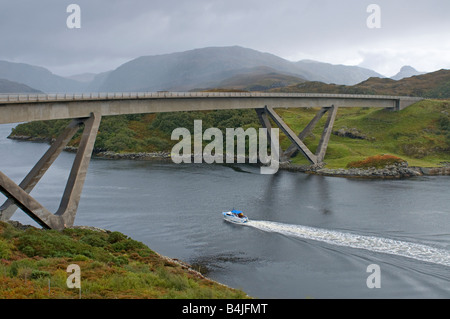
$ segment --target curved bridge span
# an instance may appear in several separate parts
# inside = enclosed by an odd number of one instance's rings
[[[55,94],[0,94],[0,124],[62,119],[73,119],[19,185],[14,182],[0,171],[0,190],[8,199],[0,208],[0,220],[6,221],[10,219],[16,210],[20,208],[44,228],[63,229],[73,225],[99,126],[102,116],[170,112],[244,109],[255,109],[262,126],[270,131],[270,118],[293,143],[284,153],[280,149],[280,154],[288,157],[300,152],[313,164],[323,163],[337,112],[340,107],[373,107],[400,110],[421,100],[421,98],[409,97],[366,95],[287,93],[184,92],[130,93],[115,93]],[[29,194],[82,125],[84,127],[81,139],[59,208],[55,214],[51,213]],[[295,134],[275,111],[276,108],[313,108],[320,108],[316,115],[300,134]],[[315,154],[310,151],[303,141],[312,131],[320,120],[327,112],[328,114],[320,141]]]
[[[224,92],[167,92],[143,93],[98,93],[76,94],[28,94],[0,95],[0,124],[45,120],[88,117],[93,112],[103,116],[128,114],[213,110],[236,109],[258,109],[267,106],[274,108],[305,108],[331,106],[340,107],[371,107],[388,108],[396,110],[400,110],[420,100],[421,98],[372,95],[326,94],[291,93],[246,93]]]

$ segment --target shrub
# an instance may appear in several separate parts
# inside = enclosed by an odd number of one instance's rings
[[[154,146],[155,149],[160,150],[169,150],[170,148],[170,144],[165,140],[161,138],[154,136],[150,137],[149,137],[144,140],[145,145],[150,146]]]
[[[102,237],[102,234],[94,234],[90,232],[82,232],[70,231],[62,233],[52,230],[45,230],[29,229],[22,234],[19,238],[17,248],[29,257],[39,256],[44,258],[53,257],[70,257],[72,258],[79,255],[83,255],[91,259],[95,259],[100,261],[107,262],[112,260],[113,256],[102,248],[108,244]],[[70,235],[76,236],[76,234],[81,235],[82,239],[78,240],[74,239]]]
[[[12,245],[6,241],[0,238],[0,259],[9,259],[11,255],[11,251]]]
[[[38,279],[46,277],[50,277],[50,273],[46,271],[36,270],[32,270],[31,275],[31,279]]]
[[[75,255],[72,259],[72,261],[88,261],[90,260],[87,256],[79,254],[80,255]]]
[[[445,132],[449,132],[450,130],[450,121],[448,117],[442,117],[444,116],[440,117],[438,121],[438,125],[441,130]]]
[[[29,257],[32,257],[36,255],[36,253],[33,247],[27,245],[22,248],[21,249],[22,252]]]
[[[117,242],[111,245],[111,249],[116,252],[127,251],[137,251],[143,249],[145,250],[147,247],[142,243],[128,238],[128,239]]]
[[[36,261],[31,259],[20,259],[22,260],[17,260],[12,262],[9,268],[9,276],[14,277],[18,276],[23,278],[28,277],[29,277],[32,271],[37,268]]]
[[[406,162],[406,161],[398,157],[391,155],[375,155],[377,156],[372,156],[360,161],[351,162],[347,164],[347,168],[373,168],[371,167],[378,168],[382,168],[390,165],[401,164]]]
[[[77,249],[76,244],[69,237],[60,235],[59,232],[51,230],[40,232],[36,229],[29,229],[20,236],[18,243],[18,249],[30,257],[36,256],[37,255],[43,257],[50,257],[71,256]]]
[[[113,244],[121,241],[127,239],[127,236],[119,232],[115,231],[109,234],[108,241],[109,243]]]
[[[85,243],[91,246],[98,247],[103,247],[107,245],[108,244],[107,241],[98,234],[92,233],[94,234],[89,234],[83,237],[80,241],[81,242]]]
[[[129,263],[128,259],[124,256],[118,256],[114,257],[112,261],[115,265],[119,266],[123,265],[127,265]]]

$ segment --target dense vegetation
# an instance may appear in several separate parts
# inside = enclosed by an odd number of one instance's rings
[[[244,298],[248,297],[242,291],[229,288],[209,280],[179,264],[158,255],[143,244],[132,239],[119,232],[108,232],[83,229],[67,229],[63,231],[43,230],[30,227],[24,230],[0,221],[0,298],[31,298],[35,299],[46,298],[79,298],[80,293],[79,289],[68,289],[66,282],[68,276],[67,267],[72,264],[77,264],[81,269],[81,297],[86,299],[93,298],[181,298],[185,299],[200,298]]]
[[[256,113],[252,110],[226,110],[222,111],[200,112],[187,112],[169,113],[130,115],[107,117],[103,117],[99,130],[95,145],[95,152],[105,151],[120,152],[147,152],[170,151],[173,145],[179,141],[171,141],[171,134],[174,129],[180,127],[184,127],[188,129],[193,133],[194,120],[202,120],[203,128],[214,127],[224,130],[228,127],[242,127],[245,129],[249,127],[259,127],[258,120]],[[13,129],[12,136],[29,136],[40,139],[47,139],[56,138],[67,125],[70,122],[66,120],[57,120],[53,121],[33,122],[19,125]],[[76,145],[79,141],[80,133],[78,133],[69,145]]]
[[[383,109],[367,108],[340,108],[337,117],[325,160],[330,168],[345,168],[349,162],[360,161],[371,155],[389,154],[403,158],[412,166],[439,166],[441,162],[450,162],[450,102],[443,100],[425,100],[398,112]],[[106,150],[125,153],[169,151],[177,141],[171,141],[171,131],[178,127],[186,127],[193,133],[194,120],[203,120],[203,130],[209,127],[217,127],[223,130],[228,127],[235,128],[261,127],[254,110],[229,110],[224,111],[164,113],[155,114],[119,116],[103,118],[95,145],[96,151]],[[29,136],[45,138],[57,136],[67,123],[67,121],[34,122],[17,126],[12,132],[13,136]],[[276,109],[284,120],[295,132],[300,132],[314,116],[318,110],[312,109]],[[311,135],[305,139],[306,145],[314,152],[318,144],[326,115],[319,123]],[[337,132],[343,128],[348,128],[353,132],[358,132],[357,136],[342,136]],[[284,150],[290,145],[290,141],[281,132],[280,141]],[[301,154],[292,160],[297,164],[308,164]],[[75,146],[80,136],[75,136],[71,144]]]

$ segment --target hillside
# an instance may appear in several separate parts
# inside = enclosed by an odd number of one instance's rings
[[[438,167],[450,162],[450,101],[424,100],[398,112],[393,112],[385,109],[363,108],[340,108],[336,119],[325,160],[328,168],[346,168],[350,162],[359,161],[371,156],[382,154],[390,154],[401,158],[408,162],[410,166],[429,167]],[[300,132],[315,115],[316,110],[280,110],[278,112],[289,126],[296,132]],[[319,123],[312,135],[304,140],[305,144],[315,153],[325,120],[325,116]],[[300,155],[292,160],[298,164],[307,164],[305,159]],[[291,144],[284,136],[281,141],[284,149]]]
[[[75,228],[66,229],[62,232],[21,226],[15,227],[10,223],[0,222],[0,299],[76,299],[80,298],[85,299],[192,299],[227,299],[248,298],[244,292],[232,289],[203,277],[200,273],[194,271],[185,264],[159,255],[143,244],[132,239],[121,233],[95,229]],[[69,275],[66,270],[70,264],[77,264],[81,270],[81,290],[68,288],[66,282]]]
[[[412,77],[393,82],[389,79],[383,79],[371,78],[357,85],[356,87],[369,90],[373,90],[376,94],[399,95],[410,96],[418,96],[428,98],[450,98],[450,70],[443,70],[438,71]]]
[[[82,92],[85,86],[83,83],[56,75],[44,68],[23,63],[16,63],[4,61],[0,61],[0,78],[24,84],[40,91],[47,93],[55,93],[62,92],[66,93],[77,92]]]
[[[43,93],[40,91],[32,88],[24,84],[7,80],[3,79],[0,79],[0,93]]]
[[[264,91],[280,87],[284,87],[307,81],[299,77],[289,75],[280,73],[273,69],[266,67],[258,67],[247,70],[242,70],[242,73],[237,74],[219,83],[218,87],[223,90],[231,90],[254,91]]]
[[[282,88],[271,89],[270,92],[327,93],[352,94],[371,94],[384,95],[407,96],[415,96],[429,98],[450,98],[450,70],[443,70],[402,79],[397,81],[392,79],[384,78],[371,78],[356,85],[352,86],[329,84],[318,82],[306,82]]]

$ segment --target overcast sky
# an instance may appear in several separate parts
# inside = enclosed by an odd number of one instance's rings
[[[59,0],[0,0],[0,60],[28,63],[45,67],[58,75],[68,75],[90,72],[96,73],[117,68],[123,63],[140,56],[170,53],[205,47],[238,45],[274,54],[289,60],[311,59],[335,64],[358,65],[372,69],[387,76],[392,76],[404,65],[410,65],[421,71],[429,72],[444,68],[450,69],[450,0],[237,0]],[[66,22],[69,15],[66,11],[68,5],[74,3],[81,7],[81,29],[68,29]],[[377,4],[381,9],[381,29],[371,29],[367,27],[367,7],[371,4]]]

